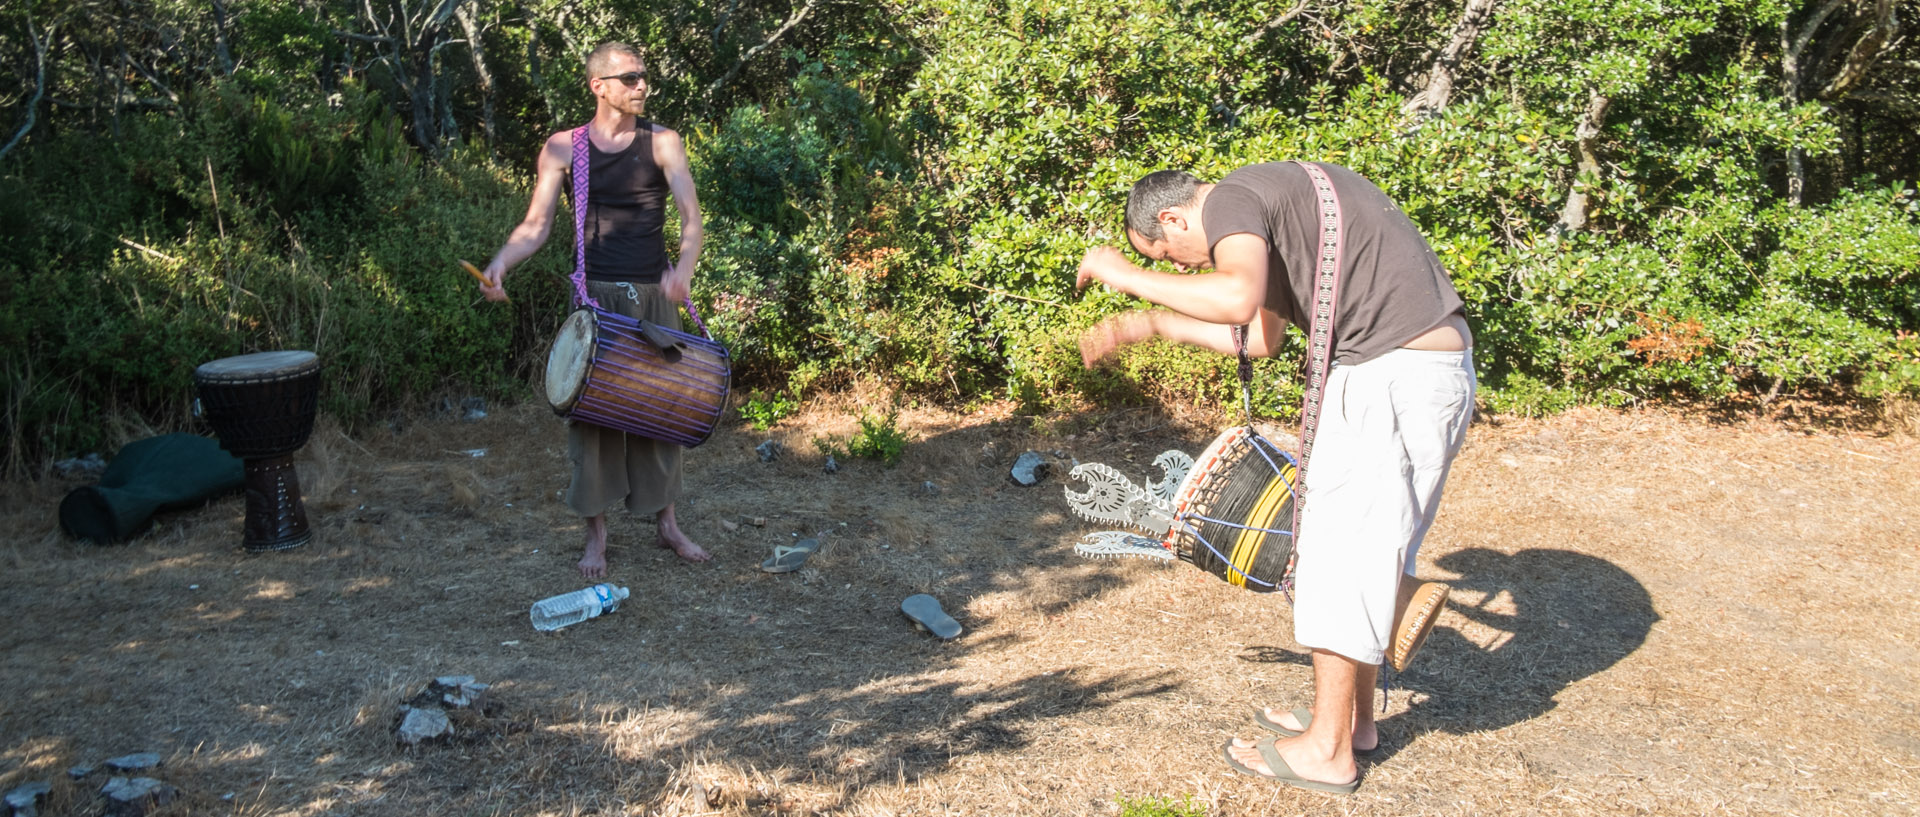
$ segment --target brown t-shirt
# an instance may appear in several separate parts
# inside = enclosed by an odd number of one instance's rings
[[[1343,248],[1335,322],[1334,361],[1343,364],[1361,364],[1412,340],[1461,309],[1463,303],[1441,263],[1409,218],[1377,186],[1344,167],[1318,162],[1329,177],[1341,206]],[[1305,332],[1309,327],[1309,299],[1314,291],[1321,235],[1319,201],[1310,175],[1294,162],[1276,162],[1248,166],[1230,173],[1213,188],[1203,206],[1202,222],[1212,245],[1235,233],[1250,233],[1266,240],[1269,247],[1269,278],[1265,306]]]

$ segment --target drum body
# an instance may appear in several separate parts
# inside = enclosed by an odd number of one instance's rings
[[[1240,426],[1224,432],[1200,455],[1175,492],[1172,501],[1175,519],[1162,543],[1180,558],[1232,584],[1258,592],[1280,590],[1293,556],[1294,500],[1299,471],[1296,460],[1247,426]]]
[[[316,355],[306,351],[271,351],[220,359],[196,367],[195,378],[201,406],[222,447],[245,462],[247,509],[242,545],[252,551],[281,550],[305,544],[311,537],[291,456],[307,441],[315,421],[321,369]]]
[[[575,421],[585,422],[691,448],[708,440],[724,409],[730,388],[730,360],[726,349],[711,340],[614,313],[582,308],[568,316],[551,346],[545,378],[547,396],[554,411]]]

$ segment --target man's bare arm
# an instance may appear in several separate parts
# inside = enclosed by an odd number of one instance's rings
[[[1234,325],[1250,323],[1265,300],[1267,279],[1267,250],[1265,240],[1251,234],[1239,233],[1223,238],[1212,247],[1215,272],[1191,275],[1163,273],[1136,267],[1115,249],[1100,246],[1088,251],[1079,270],[1077,286],[1084,287],[1090,280],[1098,280],[1110,287],[1208,323]]]
[[[537,161],[537,177],[527,212],[523,219],[511,232],[507,240],[487,266],[485,273],[489,283],[482,285],[482,292],[489,300],[504,301],[506,297],[502,284],[506,271],[530,257],[541,248],[549,236],[571,155],[571,133],[563,131],[552,136],[544,145]]]
[[[676,132],[664,128],[656,133],[653,141],[655,158],[666,176],[675,206],[680,214],[680,248],[673,267],[662,279],[663,295],[675,302],[685,300],[689,294],[693,275],[703,243],[703,223],[694,182],[682,139]]]
[[[1157,337],[1230,355],[1237,352],[1232,336],[1232,326],[1207,322],[1171,311],[1155,309],[1129,312],[1109,317],[1083,333],[1080,342],[1084,365],[1091,367],[1101,362],[1123,346]],[[1250,324],[1247,342],[1248,354],[1255,357],[1270,357],[1280,348],[1287,321],[1270,310],[1261,307]]]

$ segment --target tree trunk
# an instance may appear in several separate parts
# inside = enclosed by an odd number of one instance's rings
[[[1817,32],[1831,14],[1840,8],[1845,0],[1829,0],[1803,22],[1798,32],[1794,32],[1788,20],[1781,23],[1782,69],[1782,86],[1783,102],[1789,111],[1797,107],[1803,101],[1802,89],[1805,79],[1803,75],[1805,55]],[[1798,207],[1802,204],[1806,178],[1804,150],[1796,147],[1787,151],[1788,178],[1787,197],[1790,206]]]
[[[1454,80],[1454,70],[1488,24],[1499,0],[1468,0],[1450,41],[1432,64],[1425,89],[1408,100],[1403,107],[1403,114],[1412,118],[1421,119],[1443,110],[1449,102]]]
[[[462,7],[454,15],[462,27],[478,82],[482,101],[482,125],[484,136],[491,152],[496,136],[494,117],[495,84],[485,58],[480,27],[476,25],[470,12]]]
[[[1896,15],[1894,0],[1878,0],[1874,4],[1871,18],[1856,29],[1864,28],[1855,42],[1849,47],[1840,68],[1819,94],[1820,99],[1833,100],[1842,97],[1865,77],[1886,51],[1890,42],[1898,35],[1901,27]]]
[[[228,35],[228,17],[225,3],[221,0],[212,0],[215,23],[215,35],[216,53],[219,63],[219,73],[223,76],[231,76],[234,67]]]
[[[1612,100],[1596,90],[1591,93],[1588,105],[1576,129],[1574,149],[1577,162],[1575,175],[1559,220],[1554,229],[1555,236],[1585,230],[1588,221],[1589,197],[1584,186],[1598,179],[1600,164],[1597,152],[1597,141],[1604,127],[1607,111]]]

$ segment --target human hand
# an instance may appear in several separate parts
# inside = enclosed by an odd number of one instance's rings
[[[1145,340],[1154,334],[1151,312],[1135,311],[1109,317],[1091,327],[1080,336],[1079,343],[1084,367],[1092,368],[1106,361],[1122,346]]]
[[[691,270],[683,273],[677,268],[670,268],[662,278],[661,285],[663,294],[671,303],[679,304],[687,300],[690,296]]]
[[[1090,281],[1097,280],[1117,290],[1122,289],[1114,282],[1134,268],[1116,248],[1105,246],[1095,246],[1086,252],[1079,267],[1076,283],[1076,290],[1084,289]]]
[[[505,264],[497,257],[490,261],[485,271],[481,276],[480,286],[483,296],[486,300],[498,302],[507,302],[508,298],[504,290],[503,281],[506,270]]]

